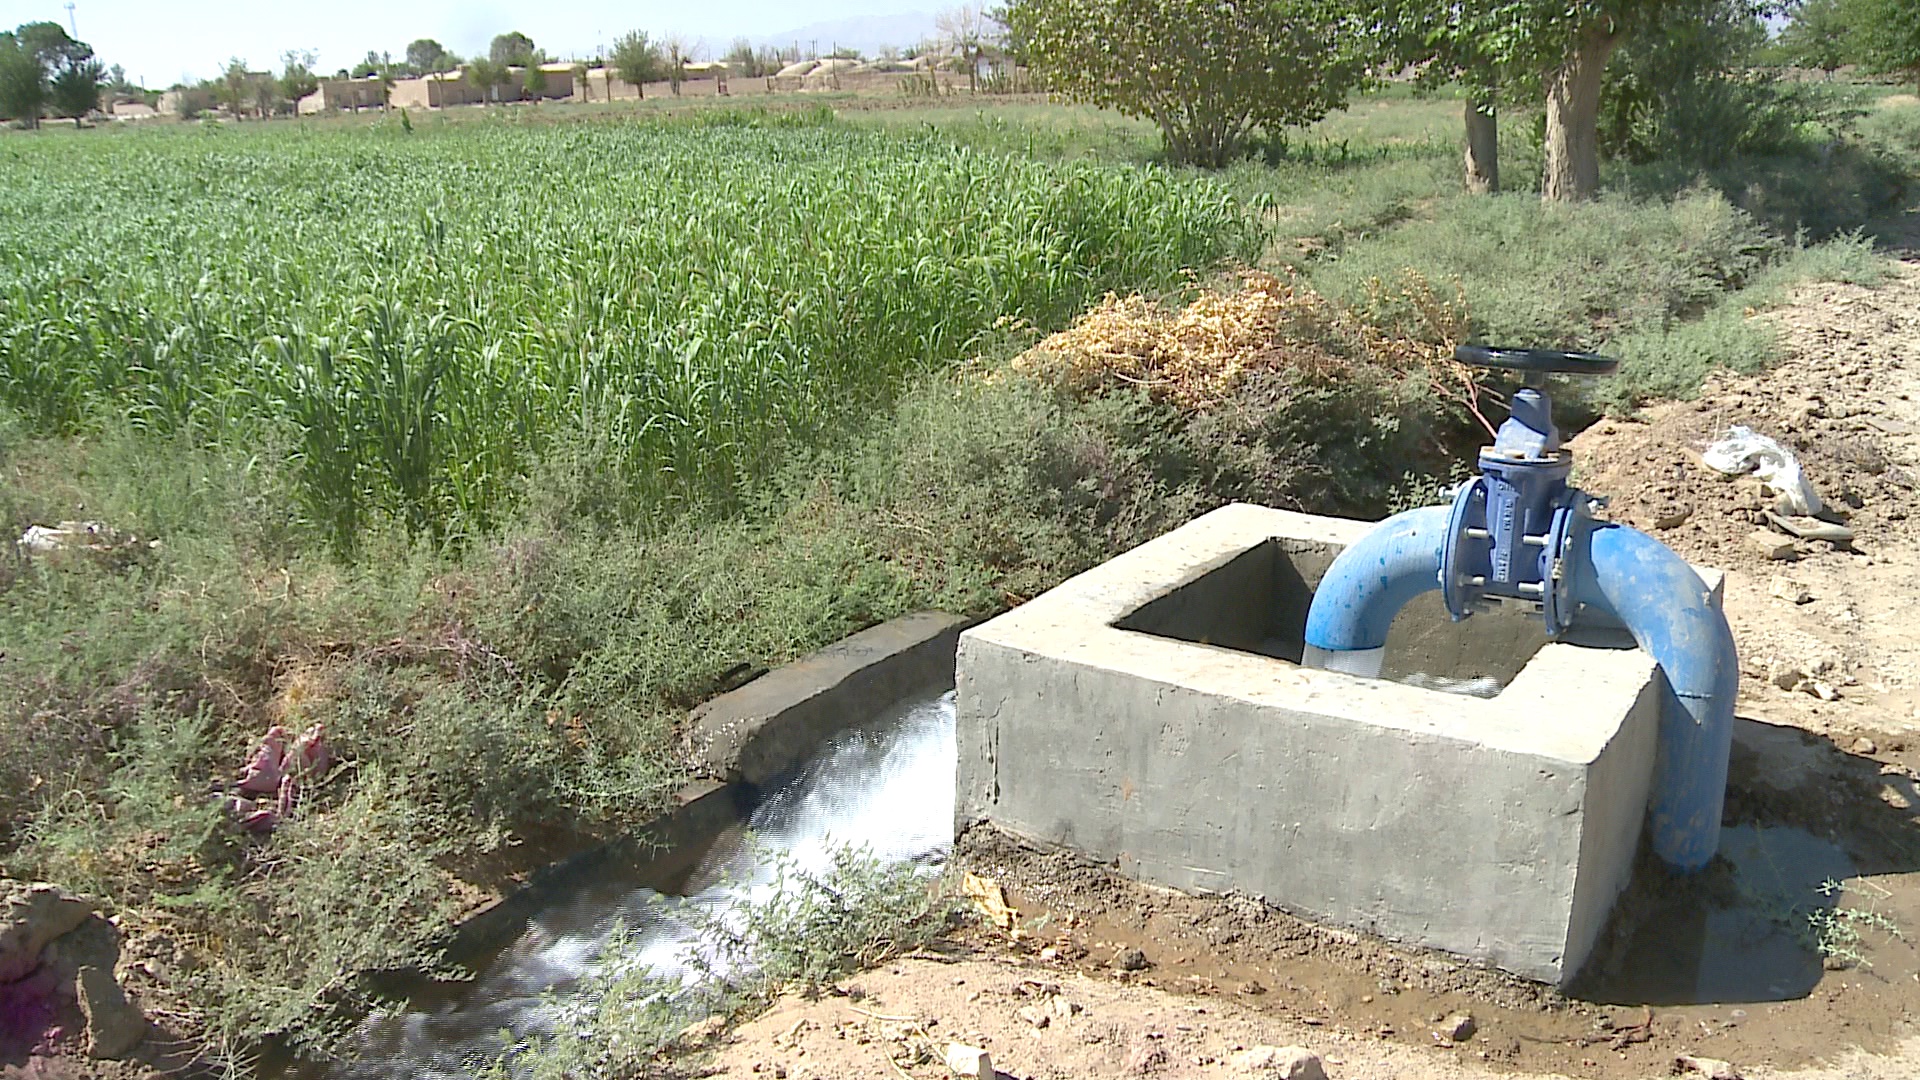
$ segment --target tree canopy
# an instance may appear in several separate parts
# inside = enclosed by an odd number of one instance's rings
[[[610,64],[619,78],[638,88],[643,88],[645,83],[657,80],[663,74],[665,63],[661,46],[643,30],[633,30],[616,40],[609,58]]]
[[[457,60],[439,42],[430,38],[419,38],[408,44],[405,51],[406,64],[421,75],[449,70],[455,65],[449,61]]]
[[[1782,29],[1779,40],[1780,52],[1788,62],[1799,66],[1821,70],[1831,74],[1849,60],[1849,24],[1842,0],[1807,0],[1794,8],[1791,21]]]
[[[61,116],[80,118],[98,107],[99,89],[105,71],[89,44],[72,38],[58,23],[42,21],[19,25],[12,33],[0,34],[0,116],[36,125],[49,105]]]
[[[489,50],[489,59],[494,63],[500,65],[525,65],[531,62],[535,54],[535,45],[532,39],[523,33],[516,31],[496,35],[492,40]]]
[[[1843,14],[1850,26],[1850,39],[1854,49],[1870,70],[1879,73],[1900,75],[1907,81],[1920,87],[1920,3],[1915,0],[1843,0]]]
[[[1324,0],[1011,0],[999,15],[1023,59],[1046,86],[1070,98],[1151,120],[1161,129],[1169,161],[1218,168],[1241,155],[1254,131],[1313,122],[1341,104],[1366,75],[1371,36],[1354,9]]]

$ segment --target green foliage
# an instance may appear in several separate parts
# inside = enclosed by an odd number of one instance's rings
[[[1908,0],[1843,0],[1843,11],[1851,25],[1851,39],[1854,51],[1873,71],[1901,75],[1910,84],[1920,86],[1920,5]]]
[[[453,58],[439,42],[430,38],[421,38],[409,43],[405,51],[405,59],[408,66],[416,72],[424,74],[451,70],[452,65],[447,62]]]
[[[524,70],[522,88],[527,96],[537,97],[544,96],[548,83],[547,76],[540,63],[540,58],[535,57],[528,62]]]
[[[1756,51],[1766,36],[1763,24],[1743,9],[1721,6],[1700,19],[1626,44],[1610,64],[1600,126],[1601,146],[1610,155],[1638,163],[1658,161],[1681,167],[1722,168],[1737,157],[1778,153],[1797,148],[1815,127],[1830,136],[1843,135],[1849,122],[1862,114],[1841,90],[1812,84],[1783,83],[1776,75],[1752,67]]]
[[[1217,169],[1239,157],[1253,132],[1311,123],[1342,103],[1365,76],[1369,54],[1365,22],[1341,5],[1295,0],[1220,3],[1209,0],[1011,0],[1001,15],[1027,62],[1048,87],[1074,99],[1151,120],[1161,132],[1169,161]]]
[[[1778,53],[1786,62],[1797,66],[1825,71],[1829,76],[1851,58],[1850,28],[1846,0],[1800,0],[1793,6],[1791,19],[1778,36]]]
[[[0,119],[22,121],[31,126],[36,125],[43,112],[48,93],[43,70],[31,52],[22,45],[13,33],[0,33]]]
[[[666,65],[661,44],[651,39],[645,30],[633,30],[616,39],[609,57],[610,64],[619,78],[644,92],[644,85],[663,77]]]
[[[311,51],[290,50],[283,54],[283,72],[279,80],[279,91],[287,101],[295,103],[318,89],[319,81],[312,69],[317,60],[317,54]]]
[[[20,25],[13,33],[0,33],[0,119],[21,120],[34,127],[49,103],[60,116],[79,118],[98,107],[99,86],[104,70],[88,44],[71,38],[56,22],[37,22]]]
[[[1389,278],[1412,266],[1433,282],[1461,282],[1478,332],[1485,340],[1562,348],[1591,348],[1631,326],[1680,320],[1700,310],[1726,289],[1738,288],[1781,251],[1781,243],[1715,191],[1693,191],[1663,205],[1612,197],[1579,207],[1546,209],[1523,196],[1451,199],[1428,218],[1399,227],[1313,270],[1313,280],[1332,295],[1358,302],[1370,279]]]
[[[47,432],[76,431],[116,414],[148,429],[245,446],[274,440],[295,450],[308,515],[344,544],[369,523],[391,517],[444,535],[498,522],[528,462],[585,427],[604,430],[635,513],[653,513],[734,487],[772,462],[780,445],[817,439],[849,416],[882,404],[905,376],[962,359],[993,338],[1002,316],[1057,327],[1108,288],[1173,286],[1184,269],[1251,254],[1254,231],[1224,192],[1153,171],[1037,163],[855,133],[808,116],[780,122],[721,113],[702,126],[453,127],[373,148],[368,131],[329,130],[295,142],[237,131],[214,152],[181,130],[146,131],[98,152],[78,142],[46,143],[0,163],[0,189],[14,212],[0,220],[0,242],[19,255],[0,270],[0,400]],[[549,175],[619,175],[646,172],[647,184],[552,185]],[[161,238],[174,255],[162,262],[121,257]],[[125,169],[125,153],[140,153],[148,168]]]
[[[517,66],[529,64],[536,53],[534,41],[523,33],[515,31],[494,36],[489,47],[488,58],[493,64],[503,66]]]

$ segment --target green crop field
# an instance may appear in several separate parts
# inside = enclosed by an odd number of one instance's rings
[[[558,441],[593,439],[612,452],[641,506],[727,491],[781,444],[813,439],[850,411],[883,402],[906,375],[968,357],[1003,318],[1056,327],[1108,289],[1170,287],[1184,270],[1255,250],[1255,232],[1231,198],[1210,184],[1143,169],[1093,164],[1060,166],[845,128],[813,116],[774,118],[737,115],[642,125],[465,124],[428,130],[247,127],[83,134],[9,144],[0,160],[0,402],[42,433],[72,433],[124,417],[151,431],[280,448],[297,463],[310,518],[344,544],[377,515],[436,532],[485,526],[530,460]]]

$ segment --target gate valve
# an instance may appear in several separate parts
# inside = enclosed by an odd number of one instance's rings
[[[1574,542],[1592,499],[1568,484],[1573,460],[1553,422],[1546,386],[1548,374],[1604,375],[1615,370],[1619,361],[1596,354],[1464,345],[1455,349],[1454,358],[1467,365],[1520,371],[1525,382],[1510,400],[1510,415],[1477,458],[1481,474],[1462,484],[1454,498],[1440,574],[1443,600],[1453,620],[1460,621],[1494,602],[1530,604],[1540,610],[1549,638],[1558,638],[1571,624],[1578,604],[1572,599]]]

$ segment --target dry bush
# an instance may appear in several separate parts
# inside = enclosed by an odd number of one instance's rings
[[[1328,300],[1296,277],[1250,270],[1240,273],[1241,288],[1231,292],[1205,290],[1179,311],[1169,311],[1136,294],[1123,298],[1109,293],[1096,308],[1011,361],[1011,370],[1050,382],[1078,396],[1095,395],[1117,384],[1138,386],[1187,412],[1208,412],[1230,401],[1257,373],[1285,372],[1316,381],[1341,378],[1366,367],[1383,374],[1424,374],[1433,391],[1481,416],[1479,402],[1485,390],[1470,370],[1450,359],[1453,346],[1468,339],[1469,321],[1463,298],[1441,296],[1424,277],[1409,271],[1397,283],[1369,282],[1367,306],[1355,310]],[[1381,328],[1396,325],[1416,327],[1418,337]]]

